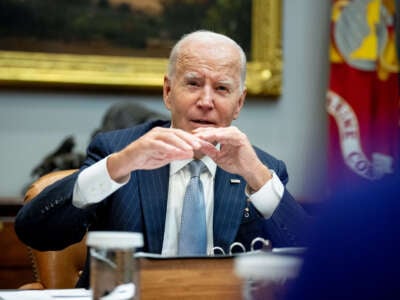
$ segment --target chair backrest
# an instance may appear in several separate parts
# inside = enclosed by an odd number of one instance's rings
[[[40,251],[30,248],[29,249],[32,259],[33,270],[35,275],[36,283],[24,285],[22,288],[28,288],[31,286],[48,289],[70,288],[74,288],[84,267],[87,251],[85,240],[85,238],[80,242],[72,245],[62,250],[56,251]],[[28,202],[32,199],[46,187],[55,182],[78,170],[75,169],[51,172],[41,177],[30,186],[25,195],[24,203]]]

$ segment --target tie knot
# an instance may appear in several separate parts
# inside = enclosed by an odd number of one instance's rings
[[[189,168],[191,175],[191,177],[199,177],[202,172],[207,168],[201,160],[193,160],[193,161],[189,163]]]

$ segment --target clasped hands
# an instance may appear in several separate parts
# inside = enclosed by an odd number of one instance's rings
[[[272,176],[270,171],[258,158],[246,135],[233,125],[228,127],[201,127],[196,129],[189,133],[180,129],[170,128],[156,127],[120,151],[115,153],[110,156],[107,162],[107,166],[110,176],[115,180],[121,182],[125,181],[129,176],[130,172],[141,169],[148,170],[161,167],[175,160],[189,159],[194,157],[199,159],[205,155],[209,156],[218,166],[228,172],[240,175],[244,178],[251,189],[256,191],[266,183]],[[219,148],[214,146],[220,144]]]

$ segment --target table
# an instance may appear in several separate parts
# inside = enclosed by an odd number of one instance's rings
[[[140,284],[141,288],[141,300],[161,299],[165,300],[172,299],[242,299],[241,293],[242,281],[234,272],[234,257],[213,257],[211,258],[171,258],[167,259],[147,258],[140,258],[139,261],[141,272]]]
[[[139,258],[140,274],[140,299],[145,300],[160,299],[164,300],[175,299],[205,299],[209,300],[214,299],[242,299],[241,292],[242,281],[234,274],[234,257],[229,257],[191,258]],[[0,294],[6,299],[20,299],[24,297],[27,299],[55,299],[63,299],[67,296],[69,299],[86,300],[91,299],[89,291],[81,289],[69,289],[64,290],[40,290],[36,291],[28,290],[14,290],[9,294],[4,294],[5,290],[0,290]]]
[[[285,291],[285,286],[281,282],[280,277],[291,278],[295,277],[296,269],[287,264],[291,262],[293,257],[288,260],[284,259],[283,263],[277,264],[282,258],[271,253],[263,255],[267,260],[263,259],[263,264],[257,263],[257,267],[269,272],[261,272],[272,276],[270,281],[257,282],[257,275],[249,281],[240,278],[237,274],[239,263],[247,256],[237,257],[228,256],[187,258],[162,258],[142,257],[138,258],[140,273],[140,300],[165,299],[208,299],[243,299],[244,291],[249,292],[249,282],[252,286],[251,293],[256,299],[269,300],[277,300]],[[28,299],[28,295],[37,293],[36,299],[57,299],[62,299],[66,298],[80,300],[91,300],[90,291],[81,289],[69,289],[65,290],[46,290],[32,291],[14,290],[9,298],[5,297],[4,292],[0,290],[0,296],[4,296],[4,299]],[[245,264],[255,270],[254,266],[251,261]],[[292,272],[283,272],[282,267],[287,268]],[[253,255],[246,258],[257,258]],[[296,258],[296,265],[299,265]],[[253,290],[254,286],[258,288]]]

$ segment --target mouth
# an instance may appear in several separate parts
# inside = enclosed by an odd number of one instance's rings
[[[202,119],[192,119],[191,122],[196,124],[198,126],[215,126],[215,123],[208,120]]]

